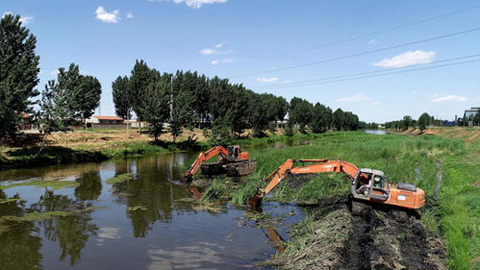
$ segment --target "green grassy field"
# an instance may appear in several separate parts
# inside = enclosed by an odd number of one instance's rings
[[[403,182],[412,183],[426,191],[427,203],[422,215],[422,220],[431,232],[441,235],[447,244],[448,256],[447,266],[452,269],[480,269],[480,165],[480,143],[448,139],[437,136],[372,135],[359,132],[332,133],[319,135],[308,145],[276,149],[250,149],[250,155],[258,160],[257,172],[245,179],[245,185],[232,185],[229,179],[215,179],[205,194],[204,199],[226,198],[236,204],[244,204],[245,200],[252,194],[258,184],[287,159],[312,158],[323,158],[338,159],[350,162],[360,167],[377,169],[385,172],[391,182]],[[292,201],[299,203],[315,203],[331,198],[344,196],[348,193],[349,181],[344,175],[321,174],[306,181],[301,187],[293,189],[289,183],[296,180],[289,177],[277,187],[271,200]]]

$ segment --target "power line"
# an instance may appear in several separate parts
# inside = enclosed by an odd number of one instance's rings
[[[330,58],[312,62],[290,66],[274,69],[266,70],[258,72],[250,73],[243,74],[231,77],[229,78],[234,78],[245,77],[269,73],[280,71],[305,67],[319,64],[323,63],[332,62],[359,56],[366,55],[398,48],[413,45],[432,41],[451,37],[474,32],[479,31],[480,27],[470,29],[466,30],[452,33],[425,39],[410,42],[378,49],[366,51],[358,53],[341,56]]]
[[[344,75],[329,77],[317,79],[308,80],[296,82],[278,84],[262,86],[256,86],[262,89],[267,89],[279,87],[288,87],[300,85],[307,83],[319,82],[326,81],[342,79],[373,74],[388,73],[392,72],[392,70],[376,70],[374,71],[363,72]],[[480,54],[471,55],[446,59],[438,61],[433,62],[426,65],[430,65],[459,60],[477,57],[480,57]],[[407,69],[406,68],[401,69]]]
[[[275,89],[279,88],[294,87],[301,87],[313,85],[317,85],[330,83],[348,81],[368,78],[375,77],[390,75],[396,74],[413,72],[425,70],[438,68],[451,66],[462,65],[471,63],[480,62],[480,59],[474,59],[476,60],[472,60],[441,65],[429,67],[420,68],[407,70],[395,71],[390,72],[386,73],[363,76],[341,79],[336,79],[325,81],[313,83],[300,84],[295,86],[279,86]]]
[[[480,5],[476,5],[471,7],[454,11],[423,19],[403,24],[398,25],[388,28],[381,30],[363,34],[356,36],[352,37],[329,42],[317,46],[302,50],[283,54],[268,58],[259,59],[241,63],[242,64],[248,64],[257,63],[269,60],[295,55],[317,50],[323,48],[344,43],[356,40],[381,34],[392,31],[410,27],[419,24],[423,23],[437,20],[448,17],[480,8]],[[216,71],[228,68],[228,67],[225,68],[218,68],[209,71]]]

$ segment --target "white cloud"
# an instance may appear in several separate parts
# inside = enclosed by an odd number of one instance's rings
[[[20,22],[25,26],[30,24],[33,21],[34,17],[32,16],[21,16],[20,18]],[[2,18],[6,16],[7,15],[12,15],[12,13],[10,12],[5,12],[2,16]]]
[[[410,66],[414,65],[425,64],[431,63],[435,58],[436,52],[430,51],[422,51],[418,50],[416,51],[408,51],[390,58],[386,58],[379,62],[373,64],[374,66],[390,68],[398,68]]]
[[[114,10],[114,11],[110,13],[105,10],[102,6],[99,6],[96,11],[96,18],[106,23],[118,23],[118,22],[120,19],[119,14],[119,10]]]
[[[59,74],[59,70],[58,69],[50,72],[48,72],[49,75],[56,76]]]
[[[216,45],[215,46],[216,49],[219,49],[223,47],[226,43],[227,42],[222,42],[220,43],[219,43]]]
[[[382,104],[378,101],[375,101],[372,97],[366,96],[363,94],[356,94],[354,95],[348,96],[335,99],[336,102],[345,103],[354,103],[363,102],[374,105],[377,105]]]
[[[280,79],[277,77],[273,77],[271,78],[257,78],[257,81],[259,81],[263,83],[268,83],[277,81]]]
[[[226,3],[228,1],[226,0],[163,0],[163,1],[174,2],[175,4],[179,4],[184,3],[189,7],[195,9],[203,7],[201,6],[207,4]],[[156,0],[148,0],[147,1],[153,2]]]
[[[129,19],[133,19],[134,17],[134,16],[131,12],[127,12],[126,14],[126,18]]]
[[[374,39],[371,40],[367,43],[370,45],[376,45],[377,43],[378,42]]]
[[[232,58],[227,58],[225,59],[220,59],[212,60],[211,63],[213,65],[217,65],[223,63],[229,63],[233,62],[234,59]]]
[[[216,53],[216,50],[207,48],[202,50],[201,49],[200,53],[203,54],[207,55]]]
[[[206,55],[216,54],[219,55],[229,55],[233,53],[233,50],[223,50],[221,49],[225,46],[226,42],[222,42],[215,45],[214,48],[207,48],[200,50],[200,53]]]
[[[462,102],[467,101],[467,98],[465,97],[454,95],[445,95],[433,99],[432,101],[434,102],[438,102],[455,101],[460,101]]]

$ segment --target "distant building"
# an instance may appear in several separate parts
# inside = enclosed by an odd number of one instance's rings
[[[480,107],[471,107],[470,109],[466,109],[464,113],[463,120],[464,125],[467,126],[473,126],[473,119],[475,115],[479,112],[480,108]]]
[[[88,119],[87,120],[87,127],[92,128],[123,128],[125,127],[123,119],[119,117],[115,116],[93,116]]]

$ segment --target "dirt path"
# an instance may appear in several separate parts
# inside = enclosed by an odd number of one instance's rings
[[[442,241],[429,233],[423,224],[413,216],[409,216],[404,212],[377,210],[365,205],[358,216],[352,216],[345,207],[330,213],[313,224],[314,234],[298,240],[303,243],[304,248],[296,251],[291,250],[273,259],[273,264],[282,269],[423,269],[447,269],[444,265],[446,254]]]

